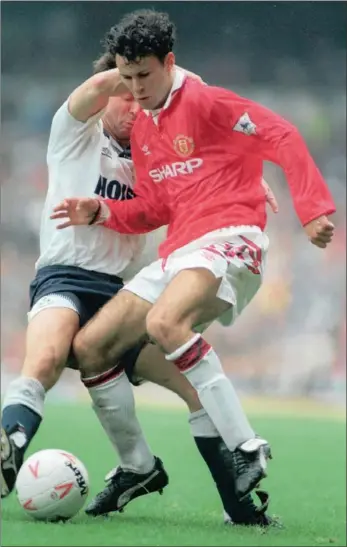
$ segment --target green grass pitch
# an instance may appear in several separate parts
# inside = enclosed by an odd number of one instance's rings
[[[223,525],[221,506],[210,477],[190,437],[186,412],[176,409],[139,407],[139,416],[154,452],[162,457],[170,476],[170,484],[162,496],[155,494],[138,499],[128,506],[123,514],[117,514],[109,518],[89,519],[82,512],[66,524],[36,523],[23,513],[14,494],[2,503],[2,546],[114,546],[118,545],[179,546],[193,545],[206,546],[232,545],[237,546],[313,546],[346,546],[346,434],[344,421],[283,417],[252,417],[253,426],[271,441],[274,455],[269,467],[269,478],[263,483],[271,492],[270,512],[283,519],[285,530],[264,530]],[[90,497],[102,488],[104,475],[116,464],[112,450],[88,405],[72,406],[60,406],[48,405],[46,418],[37,437],[30,447],[31,453],[43,448],[62,448],[70,451],[83,460],[89,471],[91,484]]]

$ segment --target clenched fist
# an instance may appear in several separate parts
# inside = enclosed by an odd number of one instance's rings
[[[322,216],[313,220],[304,226],[304,229],[311,243],[320,248],[326,248],[331,241],[334,233],[334,224],[329,220],[327,216]]]

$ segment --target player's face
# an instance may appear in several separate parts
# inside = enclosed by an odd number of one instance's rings
[[[119,140],[129,139],[132,127],[133,127],[137,114],[140,108],[138,103],[134,99],[132,95],[128,92],[116,97],[111,97],[107,106],[106,115],[109,127],[113,129],[113,132]]]
[[[158,58],[152,55],[143,58],[139,58],[136,62],[129,62],[123,57],[116,55],[116,63],[120,73],[123,82],[132,94],[141,107],[145,109],[152,110],[163,106],[172,86],[173,78],[173,69],[175,62],[174,54],[171,51],[165,58],[162,64]]]

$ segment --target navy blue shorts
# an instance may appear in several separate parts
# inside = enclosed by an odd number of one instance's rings
[[[115,295],[123,288],[123,283],[122,279],[116,276],[87,270],[72,266],[55,265],[44,267],[38,270],[34,279],[30,285],[30,311],[39,302],[44,304],[53,295],[58,295],[65,298],[69,303],[69,307],[76,310],[80,319],[80,327],[84,326],[98,311],[102,307]],[[136,382],[132,380],[135,364],[139,354],[144,345],[143,341],[126,352],[121,359],[121,363],[130,381],[136,385]],[[75,368],[69,364],[69,368]]]

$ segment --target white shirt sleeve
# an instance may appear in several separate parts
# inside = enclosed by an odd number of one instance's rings
[[[99,139],[103,132],[103,125],[101,120],[104,110],[102,110],[91,117],[85,122],[77,121],[70,113],[68,107],[68,99],[58,110],[53,117],[48,145],[47,156],[48,161],[55,158],[59,160],[77,157],[80,152],[89,144],[92,139]]]

